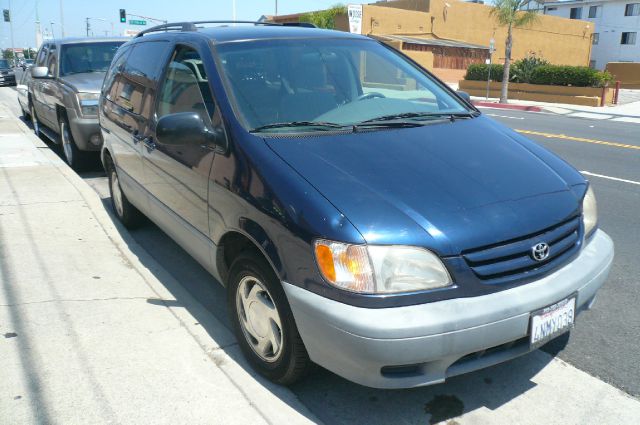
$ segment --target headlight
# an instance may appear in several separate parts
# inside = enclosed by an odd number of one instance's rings
[[[14,75],[15,73],[16,72],[12,69],[8,71],[7,74],[10,75]]]
[[[438,257],[428,250],[416,247],[398,246],[376,246],[354,245],[324,240],[317,240],[314,248],[317,264],[324,278],[333,285],[342,289],[362,293],[398,293],[433,289],[446,287],[452,285],[451,279],[446,269]]]
[[[587,192],[583,200],[583,222],[585,231],[585,235],[588,237],[595,229],[597,224],[597,205],[595,196],[591,185],[589,185]]]
[[[98,101],[100,94],[98,93],[78,93],[77,95],[81,110],[82,115],[87,116],[94,116],[98,115]]]

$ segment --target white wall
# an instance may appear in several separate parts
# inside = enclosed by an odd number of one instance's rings
[[[599,33],[599,43],[592,46],[591,60],[595,60],[595,67],[603,70],[607,63],[625,61],[640,62],[640,16],[624,16],[626,5],[632,3],[640,3],[640,0],[629,0],[617,1],[588,2],[569,2],[565,4],[553,3],[546,3],[545,14],[570,18],[570,8],[577,7],[582,7],[582,20],[593,22],[595,26],[594,33]],[[636,32],[636,43],[632,45],[621,45],[622,32]],[[602,6],[599,17],[593,18],[588,18],[589,6]],[[555,10],[547,10],[554,7],[558,8]]]

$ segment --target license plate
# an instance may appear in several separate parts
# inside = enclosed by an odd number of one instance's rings
[[[531,313],[530,324],[530,344],[533,348],[537,348],[554,338],[568,331],[574,326],[575,314],[576,297],[572,296],[552,305]]]

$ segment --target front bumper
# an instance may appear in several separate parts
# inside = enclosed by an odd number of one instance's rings
[[[102,139],[100,131],[98,117],[91,117],[85,118],[77,112],[75,108],[67,108],[67,117],[69,121],[69,126],[73,137],[78,149],[85,151],[100,151],[102,146]],[[90,142],[92,136],[98,136],[100,141],[98,144]]]
[[[570,263],[541,279],[515,288],[477,297],[461,298],[405,307],[370,309],[352,306],[334,301],[287,283],[283,284],[298,328],[311,359],[322,366],[356,383],[377,388],[405,388],[441,383],[448,377],[468,372],[502,362],[530,351],[527,339],[530,313],[577,293],[577,312],[589,306],[608,275],[614,256],[613,241],[599,229],[585,245],[580,254]],[[481,356],[467,356],[472,353],[485,353]]]
[[[15,85],[16,83],[16,79],[15,74],[11,75],[0,75],[0,85]]]

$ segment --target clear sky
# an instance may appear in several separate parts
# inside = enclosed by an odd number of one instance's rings
[[[52,24],[55,37],[61,37],[61,25],[60,4],[62,3],[65,36],[86,36],[86,17],[101,18],[105,21],[94,19],[90,21],[93,34],[104,36],[106,31],[111,34],[112,22],[115,34],[120,35],[125,28],[141,29],[145,27],[127,25],[119,23],[119,8],[125,8],[128,14],[135,14],[173,21],[213,19],[218,20],[232,19],[233,13],[233,0],[109,0],[0,0],[3,9],[8,9],[11,5],[15,47],[35,47],[35,28],[36,2],[43,31],[51,32]],[[275,0],[236,0],[236,15],[238,20],[256,20],[262,15],[275,14]],[[278,14],[285,14],[323,9],[340,2],[333,0],[278,0]],[[0,47],[4,48],[11,47],[10,24],[2,21],[0,25]],[[370,3],[375,0],[350,0],[342,3]]]

